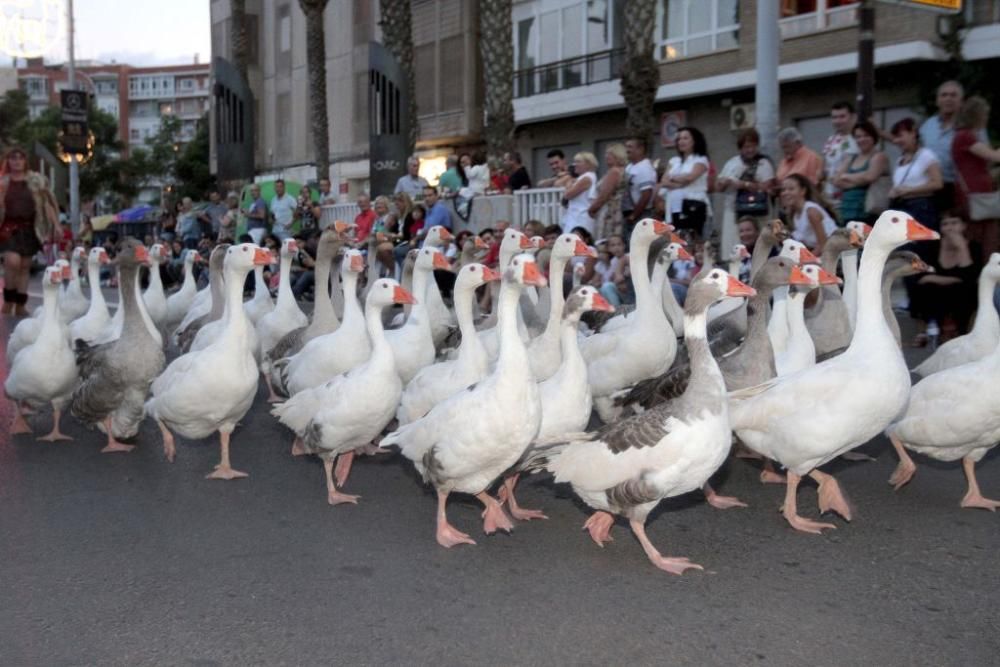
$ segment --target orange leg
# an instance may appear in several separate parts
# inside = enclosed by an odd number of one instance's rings
[[[804,532],[816,534],[821,534],[823,529],[836,529],[835,525],[827,523],[822,523],[810,520],[799,516],[797,512],[796,494],[798,486],[801,480],[800,476],[789,471],[787,473],[787,478],[786,495],[782,511],[786,520],[794,529]]]
[[[913,477],[916,471],[916,465],[905,449],[903,442],[894,434],[889,436],[892,444],[899,458],[899,463],[894,471],[888,480],[889,484],[894,485],[894,490],[898,490],[910,481]]]
[[[230,433],[220,431],[220,438],[221,460],[213,472],[206,476],[207,479],[219,479],[230,480],[249,477],[247,473],[236,470],[231,467],[229,454],[230,444]]]
[[[636,520],[630,520],[630,526],[638,539],[650,561],[658,568],[667,572],[680,575],[688,569],[694,569],[703,570],[704,568],[700,565],[690,562],[688,558],[678,557],[665,557],[654,547],[646,534],[643,522]]]
[[[341,504],[345,503],[356,504],[360,496],[356,495],[343,494],[337,490],[333,477],[333,458],[324,458],[323,460],[326,479],[328,504],[333,505]]]
[[[125,444],[120,442],[114,437],[112,427],[113,420],[111,416],[109,415],[104,422],[108,439],[106,446],[101,451],[101,453],[124,452],[129,452],[133,450],[135,446]]]
[[[37,440],[51,442],[72,440],[71,437],[62,433],[59,428],[61,415],[61,409],[54,404],[53,405],[53,426],[52,431],[48,434],[39,438]]]
[[[533,510],[521,508],[518,503],[514,494],[514,490],[519,478],[519,473],[504,479],[498,494],[500,505],[507,504],[508,510],[513,518],[520,521],[528,521],[534,519],[546,519],[548,518],[541,510]]]
[[[448,548],[460,544],[470,544],[475,545],[476,543],[470,536],[458,530],[448,522],[446,514],[446,505],[448,493],[438,490],[438,505],[436,519],[437,524],[436,531],[436,540],[443,547]]]
[[[488,535],[495,533],[498,529],[503,530],[509,533],[513,528],[513,524],[504,511],[500,503],[485,491],[475,495],[484,504],[485,508],[482,517],[484,519],[483,530]]]
[[[1000,505],[1000,501],[993,500],[983,497],[980,491],[975,472],[975,462],[970,458],[967,457],[962,460],[963,465],[963,469],[967,479],[968,489],[961,502],[961,508],[980,508],[995,512]]]

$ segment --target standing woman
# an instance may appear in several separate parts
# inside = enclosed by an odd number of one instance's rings
[[[573,183],[566,188],[562,201],[566,209],[562,218],[561,225],[564,233],[567,233],[580,226],[592,235],[594,231],[594,219],[589,212],[591,204],[596,195],[597,175],[596,177],[597,159],[593,154],[588,152],[579,152],[574,157],[574,165],[577,176]]]
[[[853,220],[864,221],[868,213],[865,205],[869,187],[888,170],[888,159],[878,148],[879,132],[868,120],[856,124],[852,134],[860,152],[843,160],[839,169],[833,179],[833,184],[842,191],[840,212],[842,221],[846,223]]]
[[[897,160],[893,172],[893,186],[889,193],[890,207],[908,213],[922,224],[936,231],[939,231],[939,214],[934,199],[935,194],[943,187],[941,167],[937,156],[929,149],[920,146],[919,136],[916,124],[912,118],[904,118],[893,125],[890,131],[893,143],[901,150],[902,154]]]
[[[787,176],[781,183],[781,202],[793,230],[792,237],[804,244],[817,255],[821,254],[828,237],[836,228],[836,223],[826,209],[817,202],[811,182],[800,174],[794,173]]]
[[[27,289],[32,258],[51,237],[58,221],[57,205],[44,176],[27,168],[27,154],[23,149],[15,147],[8,151],[0,164],[0,248],[3,252],[4,272],[3,313],[27,316]]]
[[[962,105],[956,120],[956,131],[951,150],[956,173],[956,200],[965,219],[970,220],[967,231],[969,238],[978,242],[984,254],[980,259],[985,262],[991,253],[1000,249],[1000,215],[995,211],[974,211],[970,209],[968,195],[990,193],[998,190],[990,172],[991,165],[1000,162],[1000,149],[993,148],[982,138],[990,113],[990,107],[982,97],[972,96]]]
[[[707,142],[703,134],[695,127],[682,127],[677,131],[676,144],[678,155],[671,158],[660,184],[665,191],[665,210],[670,216],[673,225],[679,229],[690,229],[700,236],[709,215],[708,182],[709,164]]]
[[[596,237],[601,238],[607,238],[613,235],[622,235],[624,223],[621,204],[622,198],[628,184],[624,174],[624,169],[627,163],[627,157],[624,144],[616,143],[609,146],[605,152],[606,173],[598,182],[596,195],[589,207],[588,213],[596,222]]]

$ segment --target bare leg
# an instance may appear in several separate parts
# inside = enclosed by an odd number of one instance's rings
[[[324,458],[323,461],[327,487],[328,496],[327,500],[330,505],[335,505],[345,503],[356,504],[360,496],[355,495],[343,494],[336,489],[333,478],[333,458]]]
[[[763,457],[763,469],[760,475],[760,482],[766,484],[782,484],[786,483],[786,478],[775,470],[773,462],[769,459]]]
[[[135,446],[121,443],[114,438],[112,427],[112,417],[108,416],[104,422],[108,440],[106,445],[101,451],[101,453],[124,452],[129,452],[133,450]]]
[[[508,510],[513,518],[520,521],[528,521],[534,519],[546,519],[548,518],[541,510],[532,510],[521,508],[518,504],[514,492],[515,487],[519,478],[519,473],[504,479],[498,494],[500,505],[507,504]]]
[[[634,533],[638,539],[650,561],[658,568],[671,573],[680,575],[688,569],[694,569],[703,570],[704,568],[700,565],[690,562],[688,558],[678,557],[664,557],[660,553],[652,544],[646,534],[643,522],[636,520],[631,520],[630,525]]]
[[[273,388],[269,373],[262,373],[269,393],[267,400],[270,403],[279,403],[284,401],[285,399],[276,394]]]
[[[498,529],[503,530],[509,533],[513,528],[513,524],[507,516],[499,502],[485,491],[475,495],[484,504],[485,509],[481,516],[484,519],[483,530],[488,535],[495,533]]]
[[[11,427],[10,435],[27,434],[34,434],[30,426],[24,418],[24,413],[20,402],[15,402],[15,417]]]
[[[355,455],[354,450],[340,455],[337,459],[336,470],[336,481],[338,486],[343,487],[347,480],[350,472]]]
[[[1000,505],[1000,501],[988,499],[982,496],[979,487],[975,472],[975,463],[971,458],[965,457],[962,462],[964,471],[968,485],[968,490],[961,502],[961,508],[980,508],[995,511]]]
[[[52,431],[48,434],[37,439],[39,440],[51,442],[72,440],[72,438],[62,433],[59,428],[61,413],[61,409],[54,404],[53,405],[53,426]]]
[[[589,532],[592,539],[598,546],[603,548],[605,542],[610,542],[614,540],[610,535],[610,531],[614,524],[614,518],[610,513],[603,511],[595,511],[588,519],[582,528]]]
[[[818,502],[821,514],[831,511],[841,515],[845,520],[850,521],[852,517],[852,510],[838,483],[834,477],[815,468],[809,475],[818,483]]]
[[[712,506],[718,509],[741,508],[747,507],[747,505],[735,497],[726,496],[722,496],[716,493],[707,482],[703,487],[707,502]]]
[[[229,450],[230,440],[230,433],[220,431],[221,459],[220,463],[213,472],[206,476],[207,479],[221,479],[230,480],[248,477],[247,473],[232,469],[230,462]]]
[[[916,467],[912,459],[905,449],[902,441],[895,435],[890,435],[890,440],[899,458],[899,463],[894,471],[888,480],[889,484],[894,485],[894,490],[898,490],[910,481],[916,472]]]
[[[305,450],[303,441],[301,437],[296,436],[293,442],[291,450],[291,456],[299,456],[306,455],[307,451]]]
[[[787,478],[786,495],[782,511],[786,520],[794,528],[799,531],[817,534],[821,534],[823,529],[836,529],[835,525],[827,523],[821,523],[800,517],[797,512],[796,497],[796,491],[801,479],[799,475],[793,473],[789,470],[787,473]]]
[[[172,434],[161,420],[155,420],[161,432],[163,443],[164,454],[167,461],[171,463],[175,461],[176,451],[175,440]]]
[[[436,532],[436,540],[443,547],[448,548],[460,544],[470,544],[475,545],[476,543],[470,536],[456,529],[448,522],[446,514],[446,504],[448,493],[438,490],[438,504],[436,520],[437,525]]]

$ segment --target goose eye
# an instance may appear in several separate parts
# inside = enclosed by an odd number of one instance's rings
[[[477,271],[477,267],[471,266],[473,267],[469,267],[469,269],[471,272],[475,272]]]
[[[899,218],[897,217],[893,217],[891,220],[892,223],[897,223],[899,222]]]

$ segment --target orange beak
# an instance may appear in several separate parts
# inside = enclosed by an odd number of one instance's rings
[[[447,259],[443,254],[439,252],[435,252],[433,260],[433,268],[437,270],[451,270],[451,266]]]
[[[819,269],[819,281],[821,285],[838,285],[842,283],[842,280],[838,277],[834,275],[829,273],[822,269]]]
[[[474,245],[476,249],[488,249],[489,245],[479,236],[474,236]]]
[[[350,224],[342,220],[336,220],[333,224],[334,231],[340,234],[346,233],[350,228]]]
[[[254,266],[264,266],[272,263],[272,254],[264,248],[256,247],[254,250],[254,255],[253,262]]]
[[[69,266],[63,266],[61,274],[63,280],[70,280],[72,276],[71,267]]]
[[[484,282],[489,282],[499,280],[501,279],[501,274],[497,271],[485,266],[483,268],[483,278]]]
[[[99,256],[99,264],[106,264],[110,263],[110,259],[108,254],[105,250],[101,249]]]
[[[595,293],[592,298],[592,310],[610,312],[614,312],[614,308],[604,297],[597,293]]]
[[[521,234],[519,245],[520,249],[524,250],[529,249],[533,249],[534,247],[533,242],[527,237]]]
[[[149,255],[148,251],[144,246],[140,245],[135,248],[135,257],[137,261],[144,263],[149,261]]]
[[[393,302],[397,304],[415,304],[418,302],[411,293],[401,286],[397,285],[394,287]]]
[[[934,240],[939,239],[941,235],[921,224],[911,217],[907,219],[907,239],[911,241]]]
[[[799,262],[801,264],[819,264],[820,262],[819,258],[805,247],[800,249]]]
[[[869,224],[865,223],[861,223],[863,231],[863,240],[869,236],[873,230],[873,226]]]
[[[524,262],[523,279],[524,284],[540,287],[546,286],[547,282],[545,278],[540,272],[536,263],[534,262]]]
[[[439,232],[439,236],[442,241],[448,242],[454,239],[454,235],[447,229],[443,227],[440,227]]]
[[[732,276],[728,276],[727,296],[736,297],[751,297],[756,295],[756,290]]]
[[[655,234],[661,236],[673,231],[673,227],[670,225],[658,220],[653,220],[653,230]]]
[[[350,270],[356,273],[361,273],[365,268],[365,263],[364,258],[360,255],[352,254],[350,258],[350,264],[349,266]]]
[[[670,243],[676,243],[682,247],[686,247],[687,243],[684,238],[675,233],[671,232]]]
[[[789,280],[789,285],[796,285],[811,286],[812,282],[806,274],[801,269],[798,265],[792,266],[792,268]]]
[[[849,232],[849,241],[852,247],[859,248],[864,245],[864,240],[855,230],[851,229]]]
[[[678,259],[687,261],[691,261],[694,259],[692,254],[688,251],[682,246],[678,250]]]
[[[588,256],[594,258],[598,257],[596,250],[589,247],[581,240],[575,241],[574,254],[576,256]]]
[[[62,273],[60,272],[51,271],[46,273],[50,284],[55,285],[60,285],[62,281]]]

